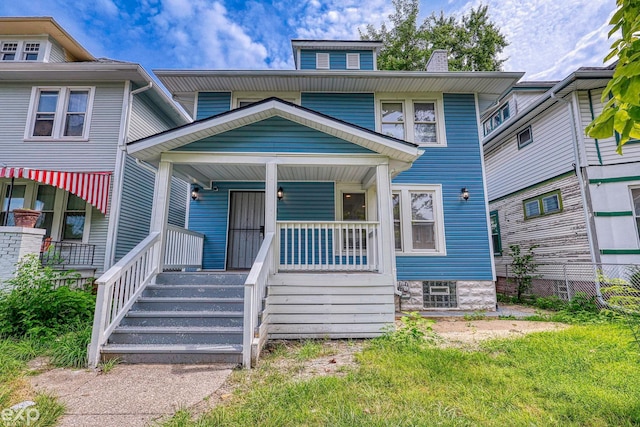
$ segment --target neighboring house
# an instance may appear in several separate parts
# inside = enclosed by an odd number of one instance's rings
[[[537,263],[569,263],[640,264],[640,145],[634,140],[624,146],[624,155],[618,155],[616,138],[597,140],[585,136],[585,128],[602,109],[602,92],[613,74],[613,67],[599,68],[581,68],[560,82],[546,83],[522,83],[517,85],[483,116],[483,128],[486,134],[483,141],[491,215],[495,263],[498,276],[503,276],[511,259],[507,256],[509,245],[517,244],[526,249],[534,244]],[[506,108],[509,114],[498,117]]]
[[[45,230],[44,261],[57,267],[82,271],[85,276],[93,276],[108,268],[148,235],[155,173],[150,166],[138,163],[123,150],[128,140],[141,138],[189,122],[188,118],[152,81],[149,75],[137,64],[95,58],[51,18],[4,18],[0,19],[0,127],[0,226],[14,226],[14,208],[30,208],[43,211],[36,226]],[[171,224],[184,225],[188,187],[186,181],[174,180],[171,209],[168,220]],[[11,271],[0,271],[0,277],[7,278]]]
[[[102,278],[96,320],[90,361],[95,364],[103,352],[130,360],[216,360],[215,352],[247,365],[266,338],[373,337],[394,321],[396,295],[400,295],[401,310],[452,309],[495,309],[495,293],[478,112],[485,109],[521,77],[521,73],[446,71],[446,53],[438,52],[425,72],[378,71],[375,64],[380,42],[295,40],[292,44],[297,69],[242,71],[161,70],[154,73],[196,122],[128,143],[128,154],[158,167],[151,236],[127,258],[132,261]],[[188,229],[199,234],[181,236],[190,243],[177,243],[176,233],[167,233],[166,196],[170,188],[170,177],[176,173],[191,180],[194,195],[189,208]],[[181,263],[221,273],[160,274],[164,261],[201,242],[204,251]],[[120,302],[125,308],[111,311],[123,279],[144,257],[158,260],[141,275],[134,295]],[[250,271],[236,279],[246,287],[217,311],[211,307],[221,303],[220,290],[233,277],[232,272]],[[242,327],[236,322],[214,323],[214,317],[242,318]],[[184,288],[194,283],[203,285],[201,294]],[[152,254],[164,250],[164,257]]]

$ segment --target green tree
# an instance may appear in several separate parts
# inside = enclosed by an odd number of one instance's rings
[[[611,46],[611,52],[605,57],[604,62],[616,57],[618,58],[613,77],[603,92],[602,101],[604,105],[603,111],[586,128],[586,134],[593,138],[605,138],[612,137],[616,132],[619,136],[617,152],[622,155],[622,146],[632,138],[640,139],[640,2],[636,0],[616,0],[618,9],[611,19],[609,24],[613,26],[609,33],[609,39],[620,30],[620,38],[616,39]]]
[[[384,43],[378,58],[378,68],[388,70],[424,70],[432,51],[436,49],[446,49],[449,53],[449,70],[460,71],[491,71],[500,70],[502,63],[506,60],[497,58],[508,44],[505,37],[494,23],[489,20],[488,6],[483,6],[473,9],[459,20],[452,16],[447,16],[442,12],[437,16],[434,12],[420,24],[418,23],[419,9],[419,0],[393,0],[395,11],[389,17],[389,24],[383,23],[378,30],[372,25],[367,25],[365,31],[359,31],[362,40],[379,40]]]

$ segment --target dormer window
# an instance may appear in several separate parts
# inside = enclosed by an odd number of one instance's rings
[[[16,42],[6,42],[2,43],[2,61],[11,61],[15,60],[17,49],[18,43]]]
[[[40,43],[25,43],[24,48],[23,56],[23,60],[30,61],[35,61],[38,59],[38,55],[40,47]]]
[[[360,54],[358,53],[347,53],[346,56],[346,68],[349,69],[354,69],[359,70],[360,68]]]
[[[510,117],[510,113],[509,104],[506,104],[494,113],[492,117],[486,120],[483,124],[484,137],[486,136],[494,130],[505,122]]]
[[[34,61],[43,60],[41,53],[41,48],[42,42],[25,40],[16,40],[14,41],[6,41],[1,43],[0,58],[1,61]]]
[[[316,68],[319,69],[329,69],[330,67],[330,57],[329,53],[316,53]]]

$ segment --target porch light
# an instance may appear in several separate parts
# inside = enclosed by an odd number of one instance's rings
[[[464,186],[461,190],[460,196],[464,201],[468,201],[468,200],[470,196],[468,189],[465,187]]]
[[[191,196],[192,200],[197,201],[195,200],[199,200],[199,188],[196,184],[192,185]]]
[[[284,191],[282,187],[280,186],[277,191],[277,196],[278,200],[282,200],[284,195]]]

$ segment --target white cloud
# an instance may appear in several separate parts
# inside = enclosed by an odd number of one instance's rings
[[[219,2],[209,2],[202,0],[162,0],[160,7],[160,13],[151,20],[157,25],[158,32],[168,46],[170,52],[177,58],[177,66],[196,68],[235,69],[264,68],[266,63],[267,51],[263,44],[254,41],[241,26],[235,23],[229,18],[226,8]]]

